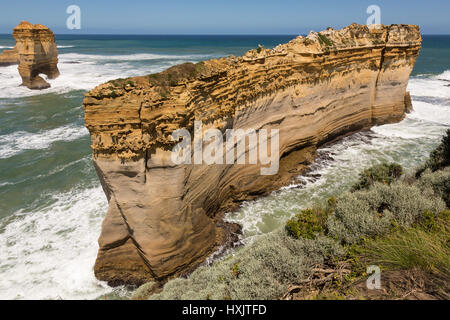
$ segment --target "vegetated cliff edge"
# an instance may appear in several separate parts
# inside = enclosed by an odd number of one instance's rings
[[[96,277],[112,284],[138,284],[151,280],[161,280],[188,272],[201,263],[227,239],[226,226],[221,220],[222,214],[242,201],[255,198],[287,184],[314,160],[316,147],[340,136],[375,125],[400,121],[410,105],[406,93],[407,82],[421,48],[421,37],[418,25],[399,25],[370,27],[354,24],[341,30],[328,29],[319,33],[312,32],[306,37],[299,37],[272,50],[261,48],[247,52],[243,57],[232,57],[176,66],[158,74],[127,79],[119,79],[99,86],[87,93],[84,101],[86,125],[91,134],[94,163],[109,202],[109,208],[103,223],[95,269]],[[170,152],[175,143],[170,136],[176,129],[186,128],[193,133],[194,120],[202,120],[203,128],[234,129],[279,129],[280,167],[277,175],[265,176],[260,174],[261,165],[177,165],[171,162]]]

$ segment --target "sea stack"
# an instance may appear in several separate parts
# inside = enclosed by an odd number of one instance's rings
[[[306,37],[300,36],[271,50],[262,47],[248,52],[243,56],[209,60],[195,64],[189,63],[176,66],[158,74],[113,81],[101,85],[87,93],[84,100],[85,123],[91,134],[94,163],[109,204],[99,240],[99,250],[94,270],[97,278],[113,284],[139,284],[152,280],[158,281],[185,274],[203,262],[227,239],[227,224],[222,221],[224,213],[237,207],[240,202],[262,196],[287,184],[313,161],[319,146],[349,133],[367,129],[374,125],[399,122],[411,107],[406,92],[409,77],[421,48],[420,27],[413,25],[369,26],[353,24],[340,30],[328,29],[319,33],[312,32]],[[172,162],[171,151],[176,143],[171,136],[176,129],[184,128],[194,136],[194,121],[202,121],[204,130],[216,127],[224,136],[227,129],[279,129],[279,171],[274,175],[261,175],[262,164],[177,164]],[[249,156],[250,149],[245,148],[245,157]]]
[[[49,88],[50,84],[45,81],[39,74],[45,74],[50,79],[54,79],[58,77],[60,73],[57,67],[58,59],[58,53],[54,33],[48,28],[40,24],[32,24],[23,20],[13,31],[13,36],[16,41],[17,60],[19,64],[18,68],[22,81],[22,85],[26,86],[30,89],[42,89]]]

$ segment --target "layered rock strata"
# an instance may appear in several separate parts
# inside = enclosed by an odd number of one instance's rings
[[[2,53],[0,53],[0,66],[7,66],[14,65],[19,63],[19,57],[18,52],[16,47],[13,47],[15,48],[9,50],[7,49],[2,51]]]
[[[176,66],[158,74],[127,79],[119,79],[99,86],[87,93],[84,102],[86,125],[91,135],[94,163],[109,202],[109,207],[103,223],[95,269],[96,278],[115,284],[127,283],[136,284],[151,280],[162,280],[188,272],[205,260],[227,238],[221,214],[236,207],[241,201],[253,199],[287,184],[314,160],[316,150],[320,145],[349,133],[369,128],[374,125],[400,121],[410,106],[405,103],[408,80],[421,47],[421,36],[418,26],[408,25],[376,26],[370,27],[354,24],[341,30],[328,29],[319,33],[312,32],[306,37],[300,36],[271,50],[260,47],[241,56],[210,60],[195,64],[189,63]],[[225,129],[279,129],[279,171],[274,175],[261,175],[262,164],[177,164],[172,162],[171,151],[176,143],[170,136],[176,129],[185,128],[193,134],[195,120],[202,120],[203,129],[218,128],[225,137]],[[246,146],[245,156],[251,152]]]
[[[23,20],[13,31],[13,36],[16,41],[16,48],[18,56],[18,67],[19,73],[22,79],[22,85],[26,86],[31,89],[44,89],[51,86],[38,74],[45,74],[50,79],[56,79],[60,74],[57,66],[58,60],[58,53],[54,33],[48,28],[40,24],[32,24]]]

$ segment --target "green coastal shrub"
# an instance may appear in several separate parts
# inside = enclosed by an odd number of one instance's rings
[[[403,169],[401,165],[394,163],[389,164],[383,163],[371,167],[367,169],[360,173],[358,182],[352,187],[352,191],[367,189],[371,186],[376,182],[383,183],[389,185],[396,180],[401,177],[403,173]]]
[[[327,217],[327,211],[317,208],[303,210],[293,218],[287,221],[285,228],[288,234],[292,237],[299,239],[299,238],[314,239],[317,234],[323,233],[326,219]]]
[[[156,283],[152,281],[149,282],[144,284],[138,288],[134,291],[132,297],[131,295],[131,300],[146,300],[148,296],[149,296],[154,293],[156,286],[157,288],[157,283]]]
[[[432,189],[435,194],[440,197],[445,201],[447,207],[450,207],[450,167],[448,167],[438,171],[432,173],[430,169],[425,170],[422,174],[420,178],[417,183],[418,187],[423,190]]]
[[[389,186],[378,183],[368,190],[363,190],[351,193],[345,193],[338,199],[334,213],[329,216],[326,223],[329,235],[345,243],[350,244],[357,243],[361,238],[371,237],[384,234],[390,230],[393,224],[406,227],[422,220],[427,210],[435,214],[439,213],[445,209],[445,205],[441,198],[437,196],[429,189],[422,190],[416,186],[411,186],[398,182]]]
[[[446,208],[445,204],[441,198],[435,195],[431,189],[421,189],[415,185],[410,186],[400,182],[399,182],[389,186],[379,184],[373,188],[373,192],[367,191],[367,198],[371,206],[381,214],[388,212],[391,212],[396,223],[397,223],[401,226],[408,226],[414,223],[422,221],[425,211],[429,211],[437,214]]]
[[[361,238],[375,235],[379,233],[384,233],[389,229],[392,216],[388,213],[381,215],[375,210],[372,209],[368,200],[362,194],[346,193],[341,196],[338,201],[334,212],[328,218],[326,222],[327,231],[330,236],[345,243],[350,244],[358,242]]]
[[[332,40],[331,40],[327,37],[324,35],[320,33],[316,34],[318,35],[319,42],[322,44],[325,44],[327,46],[332,46],[333,44]]]
[[[189,300],[208,299],[272,299],[282,294],[287,287],[289,278],[302,275],[305,268],[305,263],[302,255],[296,254],[281,244],[280,234],[273,234],[237,251],[234,255],[230,256],[223,260],[217,261],[210,267],[202,267],[193,272],[188,279],[177,279],[169,281],[165,286],[163,292],[149,297],[153,299],[185,299]]]
[[[251,244],[239,250],[234,254],[216,262],[210,267],[201,267],[194,271],[188,279],[175,279],[168,282],[161,293],[148,297],[153,300],[166,299],[185,299],[189,300],[212,299],[241,299],[245,300],[254,299],[277,299],[286,292],[288,285],[305,278],[313,265],[322,263],[331,256],[337,256],[345,254],[343,248],[330,238],[320,236],[315,240],[302,239],[298,240],[292,238],[282,230],[262,237]]]
[[[442,139],[441,144],[431,153],[429,158],[424,165],[419,168],[416,172],[416,177],[420,177],[428,168],[433,172],[450,165],[450,129],[448,129],[445,135]]]

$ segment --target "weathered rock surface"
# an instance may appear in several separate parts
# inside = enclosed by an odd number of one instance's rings
[[[13,31],[13,36],[16,41],[16,48],[19,66],[18,69],[22,79],[22,85],[26,86],[31,89],[44,89],[51,86],[38,74],[45,74],[50,80],[58,77],[60,73],[57,67],[58,59],[58,53],[54,35],[50,29],[40,24],[34,25],[23,20]]]
[[[2,51],[2,53],[0,53],[0,66],[5,66],[14,65],[19,63],[19,57],[18,52],[16,47],[13,47],[15,48],[9,50],[7,49]]]
[[[227,238],[221,214],[237,206],[241,201],[255,198],[287,184],[314,160],[316,148],[322,144],[343,135],[375,125],[400,121],[405,116],[406,87],[421,46],[419,27],[411,25],[380,26],[376,29],[354,24],[341,30],[329,29],[320,33],[311,32],[307,37],[299,37],[272,50],[261,48],[248,52],[242,57],[231,57],[173,67],[159,74],[118,80],[101,85],[87,93],[84,101],[86,125],[91,134],[94,163],[109,202],[109,208],[103,223],[95,269],[96,276],[113,284],[128,283],[138,284],[151,280],[160,280],[187,272],[204,261]],[[202,120],[204,128],[232,129],[279,129],[280,165],[277,175],[265,176],[260,174],[261,165],[177,165],[171,162],[170,151],[175,143],[171,139],[172,132],[181,127],[193,132],[194,120]]]

